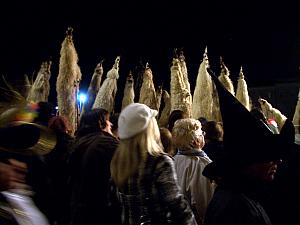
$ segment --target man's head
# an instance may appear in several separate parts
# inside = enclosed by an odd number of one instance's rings
[[[223,135],[224,133],[222,124],[220,122],[212,121],[208,121],[203,125],[202,130],[205,131],[206,135],[205,136],[205,140],[210,141],[223,141]]]
[[[85,112],[82,116],[80,120],[79,127],[76,134],[78,136],[82,136],[88,134],[88,133],[105,131],[110,133],[111,131],[111,124],[109,121],[109,112],[106,110],[102,108],[96,108],[89,111]]]
[[[275,175],[277,171],[278,165],[282,163],[282,160],[280,159],[271,161],[268,162],[254,163],[250,165],[245,167],[242,171],[243,174],[248,177],[264,182],[269,182],[273,180]]]

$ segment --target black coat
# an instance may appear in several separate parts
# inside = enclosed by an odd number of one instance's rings
[[[120,217],[120,215],[116,215],[108,206],[108,195],[110,175],[110,163],[119,142],[112,136],[107,133],[102,133],[96,132],[84,136],[75,141],[75,148],[70,160],[71,172],[72,197],[71,198],[71,224],[74,225],[107,224],[117,224],[114,220]]]
[[[229,185],[219,185],[216,189],[213,198],[209,204],[206,212],[204,225],[272,225],[269,217],[258,200],[260,197],[260,193],[256,192],[261,188],[258,186],[254,187],[253,184],[247,182],[243,182]]]
[[[225,155],[223,143],[223,141],[209,141],[211,142],[206,142],[203,148],[202,149],[208,156],[212,161],[215,161],[219,156],[220,158],[223,157]]]
[[[278,168],[274,181],[270,184],[269,189],[269,194],[263,203],[266,210],[272,222],[272,225],[299,225],[300,223],[299,215],[300,209],[300,169],[299,163],[300,161],[300,145],[295,144],[283,160],[282,164]]]
[[[51,199],[52,199],[51,211],[52,213],[51,222],[55,221],[57,225],[64,225],[69,224],[69,214],[70,206],[69,208],[70,200],[70,193],[69,176],[70,178],[68,163],[70,156],[73,140],[71,136],[65,133],[57,132],[57,143],[54,149],[48,154],[44,156],[44,159],[51,183],[52,191]],[[50,207],[50,205],[47,206]]]

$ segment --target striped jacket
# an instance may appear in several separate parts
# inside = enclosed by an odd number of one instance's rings
[[[130,178],[124,188],[118,192],[120,201],[122,206],[122,225],[139,225],[141,222],[141,217],[146,214],[150,216],[153,222],[151,223],[156,225],[165,224],[166,218],[169,217],[174,222],[171,224],[190,225],[197,225],[193,213],[183,195],[180,191],[174,166],[174,162],[172,158],[166,155],[161,156],[156,158],[149,156],[147,161],[135,176]],[[147,194],[145,198],[145,193]]]

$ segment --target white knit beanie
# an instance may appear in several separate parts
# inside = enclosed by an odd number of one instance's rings
[[[139,103],[133,103],[124,108],[120,114],[118,121],[118,128],[119,138],[122,139],[127,139],[132,137],[141,132],[147,128],[152,117],[154,117],[159,113],[157,112],[159,111],[150,109],[147,105]]]

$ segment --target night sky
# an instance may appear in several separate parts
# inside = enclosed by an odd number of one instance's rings
[[[105,73],[110,69],[117,55],[121,55],[119,86],[122,90],[122,79],[141,62],[144,64],[148,61],[154,75],[154,83],[159,84],[163,83],[166,88],[169,84],[173,48],[182,48],[185,53],[190,82],[193,89],[205,46],[208,46],[208,55],[211,67],[218,73],[219,67],[219,57],[222,56],[231,73],[231,79],[236,82],[241,64],[249,86],[266,85],[277,81],[300,80],[300,22],[297,9],[286,2],[274,3],[259,3],[243,1],[236,3],[221,1],[162,1],[114,1],[99,1],[92,3],[85,1],[78,3],[67,1],[62,2],[50,1],[13,1],[5,2],[6,6],[1,6],[0,21],[1,32],[0,37],[0,75],[4,75],[9,81],[13,82],[22,78],[24,74],[31,76],[37,73],[43,60],[51,58],[53,62],[51,70],[52,74],[51,81],[54,85],[58,72],[59,55],[61,44],[65,37],[65,32],[69,26],[74,27],[73,36],[83,77],[81,84],[82,89],[86,89],[96,65],[101,59],[105,59],[104,66]],[[55,86],[51,91],[51,101],[55,101]]]

